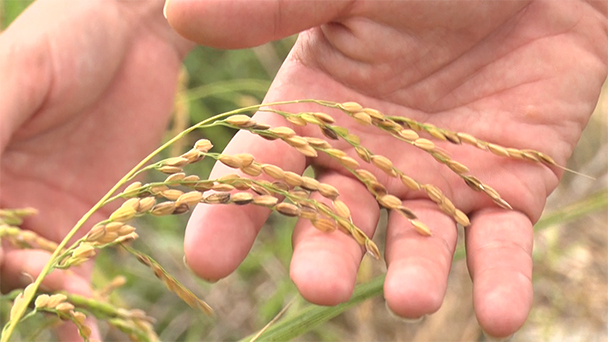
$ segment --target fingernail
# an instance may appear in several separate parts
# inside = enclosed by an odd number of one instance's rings
[[[163,8],[163,14],[165,18],[167,18],[167,14],[166,13],[168,4],[170,0],[166,0]]]
[[[398,315],[390,309],[387,302],[385,302],[385,306],[390,315],[395,318],[405,323],[409,324],[413,324],[418,323],[422,321],[426,318],[426,315],[420,316],[421,317],[410,318],[402,317]]]
[[[19,276],[19,281],[20,285],[24,286],[24,287],[34,282],[35,280],[31,274],[25,272],[21,272]]]
[[[511,339],[513,336],[513,334],[509,336],[505,337],[496,337],[489,334],[484,331],[483,332],[483,333],[485,337],[484,341],[491,342],[502,342],[511,340]]]

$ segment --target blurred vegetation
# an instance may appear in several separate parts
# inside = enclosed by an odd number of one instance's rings
[[[97,259],[93,283],[100,288],[120,274],[127,278],[127,283],[113,294],[112,300],[120,306],[143,309],[157,320],[156,328],[162,341],[238,340],[255,333],[289,304],[283,319],[267,332],[281,340],[285,331],[303,333],[297,340],[348,341],[393,340],[400,341],[483,341],[484,337],[473,314],[470,278],[467,273],[461,246],[454,265],[445,302],[439,312],[416,324],[405,324],[389,315],[384,306],[381,287],[385,265],[364,259],[359,281],[367,284],[359,288],[353,302],[334,308],[325,308],[309,305],[299,296],[289,277],[288,269],[291,256],[291,230],[295,221],[272,215],[246,260],[234,274],[214,284],[207,283],[193,276],[183,264],[183,233],[187,218],[178,216],[139,219],[135,224],[141,237],[135,245],[153,257],[185,285],[216,309],[216,317],[212,319],[192,310],[164,287],[149,270],[121,250],[104,251]],[[608,96],[606,87],[597,109],[568,167],[597,178],[595,182],[568,173],[548,202],[546,215],[538,226],[534,255],[535,265],[534,281],[535,302],[527,324],[513,337],[513,341],[599,341],[608,339],[606,324],[608,305],[608,254],[607,205],[608,153],[607,130]],[[177,97],[175,115],[167,136],[212,115],[261,101],[274,76],[295,40],[291,38],[247,50],[223,51],[201,47],[195,49],[185,60],[182,76],[182,89]],[[220,152],[235,132],[223,127],[193,134],[185,146],[205,135]],[[4,29],[31,1],[7,0],[0,7],[0,26]],[[57,322],[38,318],[28,322],[26,330],[37,332],[33,340],[52,340],[52,336],[44,327]],[[123,334],[102,324],[101,328],[108,341],[126,340]],[[205,177],[213,166],[207,161],[191,171]],[[381,228],[374,240],[383,248]],[[5,322],[8,306],[3,302],[2,317]]]

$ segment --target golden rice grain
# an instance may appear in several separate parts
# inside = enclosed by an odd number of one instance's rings
[[[203,159],[204,158],[204,154],[202,154],[200,150],[194,149],[192,149],[187,152],[181,155],[181,157],[186,159],[188,160],[188,164],[191,164],[199,161]]]
[[[307,145],[294,148],[299,152],[303,154],[303,155],[307,157],[314,158],[318,156],[318,154],[316,150],[314,148],[307,144]]]
[[[431,141],[427,139],[422,138],[418,138],[420,139],[417,139],[413,142],[414,146],[415,146],[428,152],[433,151],[435,148],[435,144]]]
[[[289,191],[289,185],[281,180],[277,180],[271,183],[271,184],[275,191]]]
[[[342,201],[338,199],[334,199],[332,203],[335,213],[339,216],[346,219],[349,219],[351,215],[350,210],[346,204]]]
[[[233,115],[227,118],[226,122],[232,125],[239,127],[245,127],[243,128],[250,127],[254,125],[255,125],[255,121],[250,118],[249,116],[241,114],[236,114],[238,115]]]
[[[176,200],[181,196],[183,195],[183,192],[181,190],[173,189],[168,189],[163,191],[159,194],[163,197],[171,201],[175,201]]]
[[[259,165],[255,164],[251,164],[251,165],[241,168],[241,171],[246,174],[250,176],[256,177],[260,175],[262,171],[261,167]]]
[[[251,182],[245,179],[239,179],[232,181],[232,184],[231,184],[235,189],[243,191],[246,190],[250,189],[250,186]]]
[[[50,301],[50,296],[47,294],[42,294],[37,296],[34,303],[36,308],[41,309],[47,307]]]
[[[249,166],[253,163],[254,159],[254,156],[248,153],[239,153],[241,154],[236,154],[235,157],[239,159],[241,164],[240,168],[248,167]]]
[[[176,206],[180,206],[182,204],[186,204],[191,208],[202,200],[203,196],[202,192],[196,191],[189,191],[191,192],[184,193],[175,200]]]
[[[432,234],[429,228],[422,222],[418,220],[409,220],[409,221],[418,233],[425,236],[431,236]]]
[[[162,166],[158,168],[159,171],[166,174],[172,174],[181,172],[184,170],[180,167],[170,166]]]
[[[398,135],[404,139],[408,141],[414,141],[419,138],[419,136],[414,130],[408,129],[402,129],[397,132]]]
[[[313,226],[317,229],[323,232],[331,232],[335,231],[337,227],[335,221],[324,218],[319,218],[311,220]]]
[[[195,149],[202,152],[208,152],[213,146],[213,144],[207,139],[199,139],[194,145],[194,149]]]
[[[379,111],[375,109],[369,108],[363,108],[362,111],[363,112],[370,116],[371,118],[380,120],[384,118],[384,115]]]
[[[387,190],[385,186],[378,182],[370,182],[367,187],[368,187],[368,189],[373,195],[378,196],[383,196],[387,194]]]
[[[283,139],[295,136],[296,134],[293,130],[293,129],[287,127],[281,126],[277,127],[274,127],[268,130],[270,132],[279,137]]]
[[[102,238],[106,233],[105,226],[103,225],[96,225],[88,232],[85,238],[85,241],[89,242],[93,242],[98,240]]]
[[[377,200],[379,204],[388,209],[396,209],[400,207],[402,203],[402,201],[394,195],[387,194],[382,196],[377,197]]]
[[[291,146],[293,147],[297,147],[308,146],[308,142],[305,138],[295,135],[297,136],[294,136],[283,139],[286,142]]]
[[[325,113],[320,112],[311,113],[311,114],[320,121],[326,124],[331,124],[335,123],[335,119],[330,115]]]
[[[360,230],[356,228],[352,229],[350,229],[350,233],[358,244],[361,245],[365,245],[365,242],[370,239]]]
[[[357,169],[354,171],[358,178],[359,178],[364,182],[377,182],[377,178],[370,172],[364,169]]]
[[[470,221],[467,215],[465,214],[461,211],[457,209],[456,208],[453,216],[457,223],[458,223],[464,227],[466,227],[470,226]]]
[[[393,163],[387,158],[381,155],[374,155],[369,159],[371,159],[371,163],[389,175],[389,176],[396,177],[397,175],[396,171],[394,170]]]
[[[466,133],[459,132],[455,135],[457,135],[461,142],[474,146],[477,146],[477,142],[479,141],[477,140],[478,139],[471,135]]]
[[[310,194],[308,191],[301,189],[291,189],[293,190],[289,190],[289,196],[293,198],[293,199],[297,199],[301,200],[304,199],[308,199]],[[307,203],[302,203],[302,205],[307,205],[313,207],[315,207]]]
[[[229,184],[221,183],[214,183],[211,189],[211,190],[223,192],[227,192],[231,191],[235,189],[233,185]]]
[[[439,203],[439,208],[446,214],[454,216],[454,214],[456,209],[453,203],[448,198],[444,196],[442,199],[441,203]]]
[[[206,203],[211,204],[224,204],[229,202],[230,200],[230,193],[224,192],[217,192],[204,197],[203,201]]]
[[[332,157],[337,158],[341,158],[347,155],[346,152],[343,151],[339,149],[331,148],[324,151],[326,153]]]
[[[302,187],[302,188],[310,191],[314,191],[318,190],[320,184],[316,179],[304,176],[302,176],[302,184],[299,186]]]
[[[261,167],[262,171],[266,174],[275,179],[283,179],[284,175],[284,171],[279,167],[275,165],[269,164],[262,164]]]
[[[164,183],[168,183],[179,182],[185,179],[186,175],[185,173],[181,172],[179,173],[171,174],[166,178]]]
[[[139,206],[140,199],[138,198],[131,198],[121,204],[121,207],[130,207],[136,210]]]
[[[256,194],[261,195],[270,195],[270,192],[265,188],[259,185],[255,184],[251,184],[250,187]]]
[[[204,191],[209,190],[214,187],[214,182],[212,181],[206,180],[202,180],[204,181],[200,181],[194,184],[193,188],[196,190],[204,192]]]
[[[432,201],[436,203],[440,203],[442,202],[444,197],[442,192],[436,187],[430,184],[426,184],[422,186],[422,187]]]
[[[157,185],[151,186],[149,190],[151,193],[151,194],[155,195],[155,196],[160,194],[161,192],[166,190],[170,188],[169,187],[163,184],[164,185]]]
[[[469,172],[469,169],[464,165],[456,161],[449,159],[446,163],[447,166],[456,173],[459,174],[464,174]]]
[[[155,204],[157,200],[153,197],[147,197],[145,198],[140,199],[138,209],[137,207],[137,212],[140,213],[146,212],[152,208]]]
[[[79,258],[87,259],[93,257],[95,254],[95,248],[89,243],[82,243],[72,251],[72,257],[76,259]]]
[[[496,155],[506,157],[510,156],[509,155],[509,153],[507,149],[499,145],[498,145],[490,143],[486,146],[488,146],[489,151]]]
[[[238,205],[243,205],[248,204],[254,201],[254,198],[252,194],[245,192],[237,192],[239,193],[232,194],[231,197],[231,202],[232,202]]]
[[[360,146],[356,146],[355,149],[355,151],[359,157],[360,158],[366,162],[370,162],[371,155],[367,149]]]
[[[117,232],[124,224],[125,223],[119,222],[110,222],[105,225],[105,231],[108,232]]]
[[[427,130],[428,133],[433,137],[439,140],[446,141],[447,139],[446,137],[441,131],[434,127],[428,127]]]
[[[100,238],[95,241],[95,243],[100,244],[114,243],[117,238],[119,238],[119,234],[116,232],[106,232],[106,234]]]
[[[368,126],[372,124],[372,120],[371,116],[366,113],[362,111],[361,112],[357,112],[353,114],[352,115],[353,119],[359,123],[360,124]]]
[[[162,161],[162,165],[169,166],[180,167],[180,168],[188,164],[188,160],[187,158],[179,157],[171,157],[173,158],[164,159],[166,160]]]
[[[67,314],[71,313],[69,312],[75,309],[75,308],[73,304],[65,302],[58,304],[55,308],[57,311],[67,315]]]
[[[375,243],[371,240],[367,239],[365,242],[365,248],[368,254],[369,253],[374,259],[379,260],[380,260],[381,256],[380,252],[378,248]]]
[[[135,216],[136,212],[136,210],[132,207],[121,207],[115,211],[111,214],[109,219],[112,221],[125,222],[131,219]]]
[[[443,133],[448,141],[454,144],[460,144],[461,142],[460,138],[458,136],[455,132],[445,131]]]
[[[317,218],[319,214],[317,210],[316,209],[305,206],[301,206],[303,207],[300,207],[300,213],[299,217],[311,220],[313,220]]]
[[[60,304],[66,301],[67,300],[67,296],[63,294],[57,293],[59,294],[54,294],[50,296],[47,305],[47,307],[51,308],[55,308]]]
[[[132,192],[135,194],[140,187],[141,189],[142,183],[138,181],[132,183],[128,186],[127,186],[123,192],[124,193],[128,193]]]
[[[119,236],[123,236],[128,235],[134,232],[135,232],[136,228],[130,225],[123,225],[117,232]]]
[[[154,215],[155,216],[163,216],[172,214],[176,207],[175,202],[169,201],[166,202],[158,203],[150,210],[150,214]]]
[[[238,157],[231,155],[227,155],[223,154],[219,156],[218,160],[225,165],[232,168],[241,168],[243,165],[241,161]]]
[[[339,195],[339,194],[338,190],[334,187],[328,184],[324,183],[320,183],[317,190],[323,196],[327,198],[332,200],[336,199]]]
[[[311,137],[304,137],[311,146],[324,149],[328,149],[332,148],[330,144],[325,140],[319,138]]]
[[[363,108],[359,103],[355,102],[346,102],[339,104],[339,107],[344,110],[351,113],[355,113],[362,110]]]
[[[298,126],[306,126],[307,122],[303,119],[297,116],[292,115],[286,117],[287,121]]]
[[[407,187],[413,190],[420,190],[421,187],[419,183],[412,178],[404,174],[400,174],[400,178],[403,184]]]
[[[360,166],[358,162],[354,159],[348,156],[344,156],[344,157],[339,158],[339,162],[344,166],[350,169],[355,169],[359,167]]]
[[[275,207],[276,211],[286,216],[293,217],[299,216],[300,212],[299,208],[293,204],[282,202],[283,203],[278,203]]]
[[[301,186],[302,182],[302,176],[290,171],[285,171],[283,175],[283,179],[288,185],[292,187],[296,187]]]
[[[509,157],[517,159],[524,159],[523,152],[517,149],[513,148],[508,148],[506,149],[509,155]]]
[[[277,204],[278,200],[276,197],[269,195],[263,195],[256,197],[253,199],[253,203],[260,206],[270,207],[274,207]]]

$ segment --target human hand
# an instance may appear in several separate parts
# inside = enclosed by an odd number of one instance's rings
[[[0,37],[0,168],[0,206],[6,208],[35,207],[40,214],[26,220],[24,227],[54,241],[60,241],[83,214],[124,174],[159,142],[171,112],[178,74],[182,59],[192,44],[173,32],[162,16],[162,2],[39,0],[32,4]],[[0,259],[3,290],[26,285],[21,280],[24,273],[35,278],[48,259],[48,253],[36,250],[12,250],[5,245],[4,255]],[[88,294],[88,271],[85,266],[79,273],[55,271],[47,279],[43,285],[55,290],[63,289],[82,294]],[[64,329],[60,333],[65,340],[74,340],[78,333],[72,329]],[[99,221],[107,217],[108,212],[99,212],[95,218]]]
[[[265,102],[309,98],[337,101],[355,101],[389,115],[405,116],[509,147],[534,149],[554,157],[558,164],[565,165],[593,109],[607,70],[606,3],[577,1],[441,2],[415,1],[210,1],[171,0],[165,9],[170,24],[185,37],[202,44],[225,48],[246,48],[302,31],[267,95]],[[475,312],[482,327],[490,336],[508,337],[525,322],[532,300],[532,261],[533,225],[542,213],[546,198],[560,181],[561,170],[526,161],[516,161],[464,147],[455,149],[442,145],[454,159],[463,163],[483,181],[496,189],[514,207],[513,211],[501,209],[482,194],[472,192],[460,179],[423,152],[399,145],[370,128],[352,123],[337,115],[338,124],[349,128],[372,152],[389,157],[399,169],[423,183],[435,184],[472,219],[466,231],[467,262],[473,282]],[[442,303],[457,237],[456,223],[440,211],[424,194],[412,191],[370,166],[370,170],[432,229],[432,237],[419,236],[401,215],[389,214],[385,255],[388,267],[383,293],[391,310],[402,317],[415,318],[435,312]],[[243,261],[269,212],[260,208],[198,205],[186,230],[185,251],[189,266],[202,277],[213,281],[228,275]],[[308,220],[299,220],[293,235],[294,251],[290,274],[303,297],[317,304],[332,305],[348,300],[354,287],[356,275],[363,251],[352,239],[343,234],[324,234],[313,228]],[[324,156],[309,161],[282,142],[270,142],[240,131],[226,149],[227,153],[251,152],[260,162],[278,165],[283,169],[301,173],[310,162],[316,168],[318,180],[335,186],[352,211],[354,223],[371,236],[378,222],[379,207],[365,187]],[[288,125],[283,119],[266,113],[257,113],[254,120],[276,126]],[[299,136],[319,136],[318,131],[307,127],[294,127]],[[215,178],[233,171],[218,163],[211,174]],[[334,146],[355,155],[351,147],[339,141]],[[311,110],[303,105],[298,110]]]

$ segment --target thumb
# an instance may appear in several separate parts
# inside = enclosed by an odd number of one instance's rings
[[[351,6],[354,1],[337,1],[333,0],[321,1],[297,0],[288,1],[278,0],[265,0],[261,1],[243,0],[167,0],[165,4],[165,14],[170,24],[175,30],[186,38],[203,45],[219,48],[232,49],[253,47],[271,41],[280,39],[328,22],[343,15]]]

